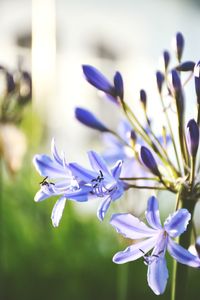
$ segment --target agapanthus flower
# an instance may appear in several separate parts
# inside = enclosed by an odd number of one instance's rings
[[[122,196],[123,193],[126,186],[119,178],[121,171],[122,161],[117,161],[114,167],[110,169],[104,160],[100,155],[93,151],[89,151],[88,156],[92,170],[89,170],[76,163],[70,163],[69,166],[76,179],[80,182],[81,185],[86,186],[90,188],[89,195],[88,193],[89,198],[101,198],[102,200],[100,205],[97,211],[97,215],[100,220],[103,220],[108,209],[112,201],[114,201]]]
[[[121,74],[118,72],[116,72],[113,79],[113,83],[110,82],[99,70],[92,66],[88,65],[83,65],[83,72],[85,76],[87,81],[92,85],[99,90],[104,92],[108,97],[110,99],[116,103],[118,103],[118,97],[122,100],[123,100],[124,94],[123,80]]]
[[[36,194],[34,199],[37,203],[52,196],[60,196],[53,209],[51,217],[54,226],[58,226],[66,203],[67,199],[79,202],[84,202],[94,198],[101,198],[102,202],[98,210],[97,214],[100,220],[102,220],[112,201],[114,201],[123,195],[125,185],[119,178],[121,171],[122,162],[118,161],[110,171],[102,157],[92,150],[87,153],[93,170],[89,170],[76,163],[67,163],[64,155],[60,156],[56,148],[54,140],[52,142],[52,158],[49,156],[44,154],[40,155],[35,155],[33,162],[37,170],[41,176],[46,177],[40,183],[40,189]]]
[[[41,176],[45,177],[43,181],[40,182],[40,190],[36,194],[34,200],[38,202],[42,201],[52,196],[60,196],[55,205],[52,212],[51,219],[52,217],[52,222],[55,227],[59,225],[66,202],[67,199],[74,200],[79,202],[88,201],[88,194],[91,189],[86,186],[80,186],[78,181],[76,180],[67,163],[64,155],[60,156],[56,148],[54,140],[52,140],[52,144],[51,148],[52,152],[52,159],[50,156],[43,154],[34,156],[33,161],[35,167]]]
[[[145,264],[148,266],[147,276],[148,284],[155,294],[162,294],[165,290],[168,277],[168,271],[166,263],[165,254],[167,250],[171,256],[180,263],[196,268],[200,268],[200,259],[174,241],[173,239],[179,237],[186,229],[191,216],[187,209],[180,209],[170,215],[165,221],[162,227],[159,214],[158,201],[153,195],[148,201],[146,213],[146,219],[149,226],[148,226],[137,218],[130,214],[114,214],[111,219],[110,223],[119,233],[130,239],[135,240],[143,239],[141,240],[143,241],[135,242],[123,251],[116,253],[112,260],[116,263],[120,264],[136,260],[143,256]],[[148,254],[151,249],[153,249],[150,255]]]

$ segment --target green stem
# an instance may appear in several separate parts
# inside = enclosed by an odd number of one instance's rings
[[[174,259],[173,264],[172,287],[171,290],[171,300],[186,300],[187,295],[186,294],[187,290],[186,289],[188,285],[188,266],[178,263]],[[179,238],[178,243],[187,250],[191,243],[192,229],[192,222],[190,222],[187,228],[187,231],[182,234]],[[183,198],[180,194],[180,199],[178,199],[179,204],[179,208],[183,207],[187,209],[191,214],[191,216],[193,216],[195,204],[195,202],[192,198],[191,196],[191,199],[186,198],[188,199]]]
[[[129,264],[126,263],[118,266],[118,300],[126,300],[127,298],[128,279],[128,270]]]
[[[181,172],[181,168],[179,159],[178,155],[178,151],[177,150],[174,136],[170,121],[167,111],[165,107],[163,98],[161,94],[160,93],[160,98],[162,106],[165,116],[167,123],[170,133],[171,137],[174,150],[175,154],[178,167],[180,174]]]

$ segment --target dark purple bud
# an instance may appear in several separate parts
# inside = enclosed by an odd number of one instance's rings
[[[87,126],[93,129],[94,129],[98,130],[102,132],[106,132],[111,131],[100,121],[89,111],[85,109],[78,107],[75,110],[75,116],[78,121]]]
[[[165,50],[163,53],[164,67],[165,70],[169,69],[168,68],[168,67],[170,60],[170,56],[169,52]]]
[[[199,128],[195,120],[193,119],[192,119],[188,122],[187,127],[188,128],[187,141],[188,149],[191,156],[195,157],[198,149],[199,143]]]
[[[195,84],[195,88],[197,99],[198,104],[200,104],[200,61],[195,65],[194,70],[194,74]]]
[[[83,72],[88,82],[99,90],[100,90],[113,97],[116,97],[115,89],[114,87],[106,77],[99,71],[94,67],[89,65],[83,65],[82,68],[83,68]]]
[[[135,144],[137,137],[137,136],[134,130],[131,130],[131,139]]]
[[[144,108],[145,109],[146,109],[147,97],[145,90],[141,89],[143,90],[140,90],[140,100]]]
[[[171,71],[172,85],[173,88],[172,95],[173,93],[176,100],[176,104],[178,113],[181,118],[182,118],[184,110],[184,101],[182,87],[181,81],[178,72],[175,70],[173,70]]]
[[[142,161],[147,168],[155,175],[159,177],[160,177],[160,172],[159,172],[157,164],[150,150],[144,146],[142,146],[141,149],[140,154]]]
[[[122,101],[124,97],[124,90],[123,79],[120,73],[118,72],[116,72],[114,78],[114,82],[115,92],[116,96],[118,96]]]
[[[176,70],[172,70],[171,72],[172,80],[172,85],[174,90],[178,92],[178,91],[182,90],[182,86],[180,78],[178,72]]]
[[[177,71],[187,72],[188,71],[193,71],[194,69],[195,63],[192,61],[186,61],[186,62],[179,64],[176,68]]]
[[[176,35],[175,40],[175,49],[177,58],[180,62],[181,59],[184,47],[184,38],[182,34],[183,33],[178,32]]]
[[[164,75],[159,71],[157,71],[156,74],[157,85],[159,93],[161,94],[162,90],[162,88],[164,80]]]

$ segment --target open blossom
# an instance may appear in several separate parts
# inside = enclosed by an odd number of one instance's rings
[[[122,161],[117,161],[113,168],[109,169],[109,168],[103,158],[94,151],[88,152],[88,156],[91,166],[93,170],[89,170],[83,167],[76,163],[69,164],[70,168],[72,172],[79,180],[83,185],[91,188],[89,195],[92,198],[101,198],[102,200],[100,205],[97,211],[97,215],[100,220],[103,220],[108,209],[112,201],[114,201],[122,196],[123,193],[126,186],[119,178],[121,171],[122,165]]]
[[[152,196],[148,201],[146,213],[146,219],[149,226],[148,226],[137,218],[130,214],[116,214],[112,216],[110,223],[119,233],[130,239],[137,240],[142,238],[142,241],[137,242],[125,249],[124,251],[116,253],[112,260],[116,263],[120,264],[136,260],[143,256],[145,264],[148,266],[147,276],[148,284],[155,294],[162,294],[165,290],[168,277],[168,271],[165,256],[167,250],[171,256],[180,263],[196,268],[200,268],[200,260],[198,256],[196,256],[176,243],[173,239],[181,235],[186,229],[191,216],[187,209],[180,209],[168,217],[165,221],[163,227],[161,224],[158,206],[158,202],[156,198]],[[151,249],[153,249],[150,255],[148,254]]]
[[[103,220],[106,212],[110,206],[111,202],[121,197],[124,191],[124,184],[119,179],[119,174],[120,176],[122,162],[118,161],[114,167],[110,170],[107,166],[105,162],[96,152],[92,151],[88,152],[88,156],[93,170],[89,170],[76,163],[72,163],[68,164],[65,159],[64,154],[62,157],[59,155],[53,139],[52,144],[52,158],[49,156],[44,154],[35,156],[33,160],[35,167],[41,176],[45,177],[41,183],[40,181],[40,189],[35,196],[35,201],[39,202],[53,196],[59,196],[59,198],[54,206],[51,217],[54,226],[58,226],[66,203],[67,199],[82,202],[90,200],[92,198],[101,198],[102,202],[98,210],[97,214],[100,220]]]

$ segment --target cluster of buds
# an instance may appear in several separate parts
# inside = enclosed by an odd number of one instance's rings
[[[200,195],[200,183],[198,173],[200,169],[200,163],[197,158],[199,142],[200,104],[200,62],[182,61],[184,45],[184,39],[182,33],[177,33],[175,39],[175,52],[177,64],[171,68],[171,56],[169,51],[164,51],[162,57],[162,69],[156,72],[156,83],[163,114],[162,135],[155,133],[153,121],[149,116],[148,109],[149,102],[146,91],[142,89],[139,94],[139,103],[142,107],[144,115],[144,125],[140,120],[137,112],[133,110],[125,98],[123,79],[119,71],[114,74],[113,82],[109,80],[95,67],[88,65],[83,65],[83,72],[87,81],[114,103],[116,109],[120,109],[124,114],[125,118],[120,122],[118,130],[113,130],[87,109],[78,107],[75,111],[76,118],[83,124],[102,133],[108,144],[102,156],[91,150],[88,154],[92,171],[76,163],[67,163],[64,156],[59,155],[54,142],[52,142],[52,158],[44,154],[34,156],[34,163],[37,170],[45,178],[40,184],[40,190],[36,193],[35,201],[41,201],[51,196],[61,195],[53,208],[52,217],[53,225],[58,226],[67,199],[78,201],[88,201],[92,198],[98,198],[103,199],[97,212],[98,218],[102,221],[112,202],[120,198],[129,189],[148,189],[156,191],[167,190],[177,195],[174,212],[168,217],[162,226],[159,215],[158,200],[153,196],[149,198],[146,211],[146,220],[149,226],[134,216],[128,213],[120,213],[112,215],[110,222],[119,233],[132,240],[142,239],[142,242],[135,242],[123,251],[116,254],[113,258],[114,263],[124,263],[143,257],[148,269],[147,277],[150,288],[157,294],[162,294],[165,290],[168,277],[165,255],[166,251],[179,263],[200,269],[199,249],[196,245],[196,253],[192,254],[188,249],[190,245],[190,239],[182,239],[182,233],[191,235],[192,220],[195,207]],[[191,119],[187,119],[184,90],[190,80],[194,80],[196,96],[196,115]],[[176,117],[176,125],[172,124],[171,118],[172,114]],[[179,245],[172,239],[179,237]],[[115,167],[110,167],[113,163]],[[148,253],[153,248],[151,254]]]
[[[1,86],[0,97],[0,158],[4,160],[10,173],[13,174],[18,171],[21,166],[22,159],[26,150],[26,141],[25,137],[23,133],[17,126],[21,121],[23,116],[23,112],[26,105],[30,102],[32,94],[32,81],[29,72],[25,71],[20,68],[18,70],[11,72],[5,66],[0,65],[0,82]]]

